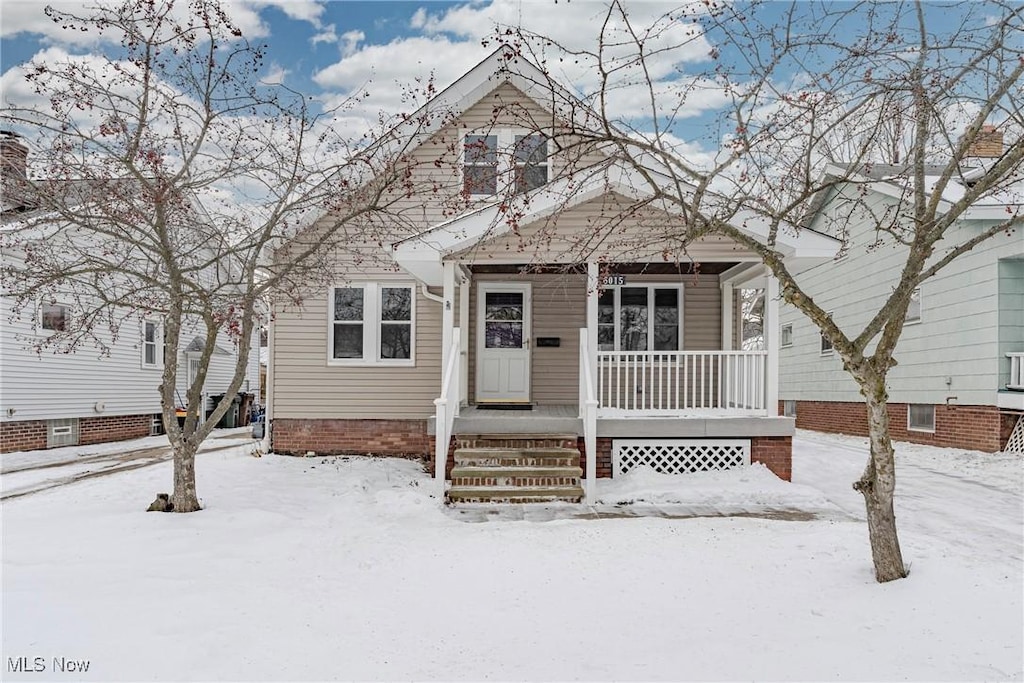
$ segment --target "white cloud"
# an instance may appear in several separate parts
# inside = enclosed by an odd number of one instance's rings
[[[349,31],[341,35],[342,49],[342,54],[347,57],[355,53],[360,43],[364,41],[366,36],[362,31],[355,30],[353,31]]]
[[[366,44],[364,35],[344,49],[340,61],[314,74],[314,81],[328,92],[323,101],[336,104],[368,84],[370,96],[364,104],[367,111],[376,111],[375,107],[391,113],[406,109],[394,84],[408,84],[433,72],[438,86],[443,88],[465,73],[497,46],[496,36],[507,27],[520,26],[527,32],[545,36],[566,49],[595,51],[603,27],[605,31],[605,55],[621,68],[615,75],[609,100],[616,117],[643,116],[648,98],[644,96],[645,75],[636,65],[628,66],[635,50],[621,18],[606,22],[607,5],[599,2],[536,2],[513,0],[495,0],[487,4],[474,2],[435,12],[423,6],[410,16],[408,26],[420,34],[393,40],[386,44]],[[690,14],[682,13],[675,2],[641,2],[629,5],[629,20],[635,30],[646,31],[645,46],[653,55],[645,65],[659,95],[678,94],[681,82],[690,83],[684,74],[688,65],[708,60],[711,46]],[[595,91],[601,82],[593,60],[585,57],[561,60],[557,49],[544,41],[533,41],[537,54],[530,56],[551,71],[553,77],[584,95]],[[690,95],[676,113],[677,117],[692,117],[722,105],[726,95],[712,82],[702,82],[700,91]]]
[[[331,24],[324,27],[310,39],[311,44],[314,46],[321,43],[326,43],[330,44],[338,42],[338,36],[336,32],[336,28],[334,24]]]
[[[265,75],[261,77],[260,81],[265,84],[284,84],[286,77],[292,72],[289,70],[276,63],[272,63],[270,67]]]

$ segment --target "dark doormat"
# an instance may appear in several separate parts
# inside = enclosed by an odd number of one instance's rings
[[[532,410],[533,408],[532,404],[524,403],[481,403],[476,406],[478,410]]]

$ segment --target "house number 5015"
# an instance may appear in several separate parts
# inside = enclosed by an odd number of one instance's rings
[[[607,275],[602,277],[601,282],[601,286],[605,287],[612,286],[622,286],[626,284],[626,277],[623,275]]]

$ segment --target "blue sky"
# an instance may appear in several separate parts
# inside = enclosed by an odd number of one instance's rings
[[[482,0],[473,2],[264,0],[224,0],[233,19],[250,40],[268,45],[265,76],[331,104],[371,82],[366,111],[394,113],[402,109],[399,85],[433,74],[439,87],[447,86],[494,49],[480,45],[483,38],[493,34],[496,26],[518,25],[550,37],[571,48],[592,48],[596,43],[607,6],[599,0]],[[92,36],[63,31],[44,15],[42,0],[0,0],[0,84],[5,102],[18,101],[27,91],[18,66],[32,59],[58,60],[70,55],[84,56],[110,48]],[[709,68],[712,47],[722,50],[724,61],[742,56],[727,44],[718,44],[686,18],[673,23],[664,40],[680,46],[650,61],[656,80],[666,83],[682,74],[696,74]],[[704,126],[724,103],[726,95],[710,83],[687,102],[678,131],[696,149],[717,147],[720,132]],[[634,25],[645,26],[680,5],[677,0],[626,1]],[[556,76],[583,91],[597,84],[593,69],[568,65]],[[929,3],[929,18],[939,28],[951,26],[959,11],[954,3]],[[624,89],[613,104],[625,119],[641,107],[643,97]],[[98,0],[49,0],[63,9],[80,11]],[[766,4],[759,16],[772,18],[788,7],[788,3]]]

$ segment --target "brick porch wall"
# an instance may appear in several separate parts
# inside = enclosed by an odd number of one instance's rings
[[[272,449],[275,453],[289,455],[304,455],[308,452],[325,455],[353,454],[424,458],[429,457],[433,446],[433,437],[427,435],[427,424],[425,420],[309,419],[296,419],[274,418],[272,422]]]
[[[600,437],[596,439],[596,466],[597,478],[612,478],[612,438],[606,437]],[[586,451],[584,437],[579,437],[577,447],[581,454],[580,465],[583,471],[583,478],[586,479],[587,465],[587,459],[589,456]]]
[[[151,427],[151,414],[136,415],[89,417],[79,419],[79,445],[86,445],[131,439],[149,436]],[[47,448],[47,420],[29,420],[24,421],[0,423],[0,453],[28,450],[41,450]]]
[[[780,479],[787,481],[792,481],[792,437],[787,435],[782,437],[752,437],[751,442],[751,462],[763,464]]]
[[[1001,450],[1015,421],[1014,416],[1001,412],[994,406],[935,405],[935,433],[907,430],[907,417],[908,403],[889,403],[891,436],[894,440],[905,441],[930,445],[993,452]],[[862,403],[846,402],[797,401],[796,427],[805,429],[867,437],[868,429],[866,406]],[[780,400],[780,415],[783,405]]]

